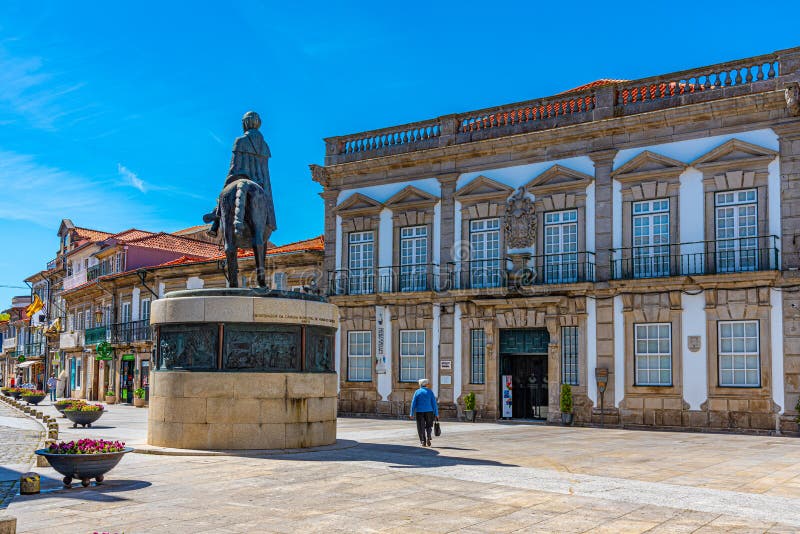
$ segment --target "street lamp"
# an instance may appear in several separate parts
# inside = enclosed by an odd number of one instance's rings
[[[101,309],[97,309],[94,313],[95,324],[97,325],[100,324],[103,316],[103,313]]]

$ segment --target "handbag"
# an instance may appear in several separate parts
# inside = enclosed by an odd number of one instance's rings
[[[435,421],[434,424],[434,435],[437,437],[441,436],[441,429],[440,425],[438,421]]]

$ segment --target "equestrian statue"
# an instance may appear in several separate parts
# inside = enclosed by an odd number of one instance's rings
[[[268,165],[271,154],[269,148],[260,131],[261,119],[257,113],[250,111],[241,118],[244,134],[235,140],[231,162],[224,186],[214,210],[203,217],[204,222],[213,224],[208,231],[209,235],[216,237],[221,229],[226,259],[226,269],[227,287],[232,288],[239,287],[238,266],[238,248],[251,247],[254,254],[258,287],[267,287],[265,272],[265,258],[266,246],[271,235],[277,228],[272,196]]]

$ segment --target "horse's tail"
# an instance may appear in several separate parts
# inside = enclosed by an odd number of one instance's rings
[[[245,181],[238,181],[236,188],[234,210],[234,232],[238,237],[243,233],[244,225],[246,197],[247,193],[245,189]]]

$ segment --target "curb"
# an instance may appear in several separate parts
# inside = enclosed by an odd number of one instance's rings
[[[218,450],[206,450],[184,449],[157,447],[149,445],[131,445],[134,449],[133,453],[138,454],[144,454],[170,456],[208,456],[265,457],[282,456],[287,455],[342,450],[355,447],[360,443],[352,440],[337,440],[335,444],[317,447],[288,449]]]

